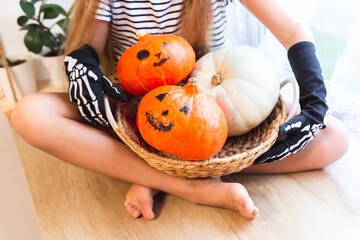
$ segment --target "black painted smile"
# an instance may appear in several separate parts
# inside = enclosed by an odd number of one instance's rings
[[[170,57],[166,57],[168,58],[163,58],[157,63],[153,63],[153,65],[154,67],[163,65],[166,61],[168,61]]]
[[[174,127],[175,123],[173,122],[166,124],[160,121],[150,113],[148,112],[145,113],[147,120],[154,129],[157,130],[164,132],[169,132]]]

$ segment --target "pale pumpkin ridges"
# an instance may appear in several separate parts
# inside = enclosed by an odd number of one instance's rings
[[[218,93],[213,96],[213,97],[222,109],[223,110],[226,117],[227,123],[231,125],[232,123],[237,122],[243,122],[243,119],[239,113],[239,112],[237,108],[243,104],[242,102],[238,102],[237,104],[231,104],[234,100],[228,96],[226,89],[225,88],[221,86],[217,86],[215,91]],[[233,129],[229,129],[227,133],[233,135]],[[222,93],[218,92],[222,91]]]
[[[231,49],[230,47],[226,47],[221,50],[223,51],[218,51],[212,52],[212,53],[211,57],[214,63],[214,66],[216,73],[221,73],[223,74],[226,69],[225,67],[225,70],[223,64],[227,64],[226,60],[226,56]]]
[[[259,119],[261,118],[262,120],[257,122],[259,124],[254,124],[248,125],[254,127],[261,123],[264,120],[268,117],[276,103],[278,99],[279,93],[279,84],[275,84],[264,86],[267,82],[266,76],[264,76],[265,81],[252,81],[251,84],[247,81],[239,81],[233,78],[227,79],[227,83],[223,85],[225,87],[230,86],[227,90],[229,93],[234,92],[230,95],[235,95],[234,89],[236,88],[236,84],[239,84],[244,90],[244,94],[247,98],[249,104],[253,104],[254,108],[252,109],[259,109],[256,113]],[[257,95],[247,95],[246,92],[257,92]],[[274,92],[278,94],[273,95]]]
[[[241,125],[251,126],[251,128],[244,127],[245,131],[249,131],[254,127],[261,123],[268,116],[275,105],[279,95],[279,80],[275,68],[269,59],[267,59],[266,55],[254,48],[246,46],[234,46],[226,48],[220,49],[203,57],[197,61],[194,68],[196,70],[192,72],[191,77],[198,77],[201,85],[207,86],[203,90],[207,92],[214,98],[225,98],[221,94],[228,95],[232,99],[236,99],[231,102],[223,99],[223,104],[227,105],[226,110],[224,106],[227,118],[231,120],[232,118],[236,119],[240,116],[245,121],[240,120],[236,123],[230,125],[229,129],[229,133],[233,132],[233,129],[239,129]],[[206,73],[214,74],[221,73],[225,80],[219,85],[214,87],[208,83],[212,80],[207,77]],[[220,89],[225,86],[228,86],[228,94],[223,93],[219,94],[220,91],[216,91],[213,89]],[[214,69],[209,70],[209,65],[215,65]],[[236,97],[243,94],[244,98]],[[246,111],[241,110],[243,105]],[[241,101],[241,107],[237,102]],[[234,109],[232,113],[228,109]],[[252,122],[253,118],[257,122]],[[232,84],[231,81],[238,83]]]
[[[243,87],[244,90],[243,93],[239,93],[234,91],[235,87],[233,86],[237,84],[231,84],[232,79],[227,79],[228,84],[224,84],[223,87],[228,96],[237,96],[237,94],[245,96],[247,96],[242,98],[242,100],[241,104],[234,104],[237,113],[242,112],[244,112],[243,107],[244,106],[248,106],[255,105],[256,107],[251,109],[252,111],[251,115],[256,115],[256,119],[263,115],[262,114],[261,101],[258,100],[259,95],[250,95],[246,94],[248,91],[253,92],[257,90],[258,89],[254,86],[244,81],[240,83],[239,81],[233,80],[234,81]],[[240,117],[241,121],[245,124],[246,129],[251,129],[259,124],[267,117],[261,117],[261,121],[255,122],[254,122],[248,118],[249,114],[245,113]],[[234,100],[235,99],[230,100],[233,102]]]
[[[197,76],[200,73],[205,73],[210,75],[209,80],[210,81],[213,74],[215,74],[217,70],[217,68],[214,63],[213,59],[213,52],[210,52],[198,60],[197,61],[195,65],[191,74],[191,76],[196,76],[200,85],[204,82],[206,82],[202,80],[205,78]],[[209,64],[202,64],[201,63],[203,62],[207,62]],[[201,69],[200,66],[203,67],[207,68],[205,69]]]
[[[227,47],[223,53],[222,52],[222,57],[221,64],[220,68],[222,71],[226,76],[223,77],[227,78],[231,78],[233,77],[226,74],[232,71],[231,69],[235,69],[239,67],[238,61],[239,63],[241,60],[241,65],[244,65],[244,61],[248,61],[247,65],[252,65],[253,68],[257,70],[254,71],[261,71],[261,69],[259,65],[259,60],[263,61],[267,57],[261,52],[251,47],[247,46],[236,46],[232,47]],[[240,49],[239,51],[243,52],[244,55],[249,55],[249,57],[245,57],[241,55],[232,54],[236,52],[236,49]],[[251,62],[254,61],[254,60],[252,55],[256,55],[256,62]],[[246,73],[246,71],[243,72]]]
[[[211,79],[213,75],[213,74],[206,72],[202,72],[195,70],[191,73],[191,75],[195,74],[197,77],[199,83],[202,89],[214,88],[213,87],[212,85],[211,87]],[[199,79],[207,79],[210,81],[202,81]]]

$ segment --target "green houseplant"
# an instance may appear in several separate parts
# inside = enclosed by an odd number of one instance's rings
[[[68,11],[65,11],[59,4],[47,3],[47,0],[20,0],[20,6],[24,14],[17,19],[17,22],[21,29],[27,31],[27,32],[24,38],[24,43],[28,50],[36,54],[40,54],[45,46],[50,49],[49,56],[61,55],[63,48],[63,44],[65,40],[70,16],[72,8]]]
[[[38,74],[40,66],[43,70],[43,73],[47,74],[51,84],[56,88],[65,89],[67,84],[63,61],[64,59],[64,48],[69,21],[74,4],[70,8],[68,11],[59,5],[54,3],[50,3],[46,0],[20,0],[19,3],[24,14],[18,17],[17,22],[21,31],[26,31],[24,38],[24,43],[28,50],[33,53],[34,65],[37,69],[36,73]],[[43,74],[37,76],[37,79],[44,79]]]

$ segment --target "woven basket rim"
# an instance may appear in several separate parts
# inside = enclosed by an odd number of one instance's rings
[[[120,103],[116,106],[116,119],[118,126],[118,128],[114,130],[130,149],[152,166],[159,170],[172,175],[191,178],[198,177],[218,176],[225,175],[235,172],[237,172],[251,165],[259,155],[267,151],[276,140],[278,135],[278,128],[281,123],[285,122],[286,116],[286,111],[284,101],[280,95],[275,107],[274,107],[273,111],[278,110],[279,112],[271,123],[276,125],[277,127],[269,132],[271,133],[265,137],[264,136],[265,141],[250,150],[229,156],[218,158],[213,158],[197,161],[166,157],[167,156],[161,156],[142,147],[127,134],[127,130],[121,120]],[[224,168],[223,172],[214,173],[212,169],[213,167],[217,169]],[[172,172],[175,168],[175,171],[181,171],[180,173]],[[197,175],[196,171],[201,172],[200,176]],[[241,166],[231,166],[237,164]],[[234,169],[227,169],[232,167]],[[191,171],[188,174],[187,171]],[[268,120],[267,118],[264,122]]]

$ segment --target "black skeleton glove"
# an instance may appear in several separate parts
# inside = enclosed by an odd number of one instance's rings
[[[122,102],[126,101],[126,96],[118,91],[104,75],[99,68],[99,60],[96,52],[90,45],[84,45],[83,47],[70,53],[68,56],[66,56],[64,61],[66,72],[70,82],[68,91],[70,97],[70,101],[76,103],[81,116],[87,121],[95,125],[99,125],[109,127],[109,123],[106,118],[103,99],[103,92],[113,98]]]
[[[289,61],[300,88],[300,99],[301,113],[287,122],[281,125],[278,133],[280,137],[286,134],[286,138],[282,140],[277,140],[273,146],[265,153],[255,160],[254,164],[269,162],[282,159],[303,149],[315,136],[320,130],[326,127],[326,120],[328,109],[326,102],[326,90],[322,73],[321,68],[315,53],[315,47],[313,43],[309,42],[299,42],[290,48],[288,52]]]

